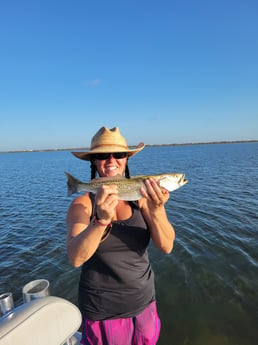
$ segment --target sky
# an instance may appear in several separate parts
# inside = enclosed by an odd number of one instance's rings
[[[74,148],[89,147],[92,137],[102,125],[111,128],[117,125],[129,145],[136,145],[140,142],[147,144],[168,144],[258,139],[258,0],[85,0],[9,0],[0,2],[0,151]]]

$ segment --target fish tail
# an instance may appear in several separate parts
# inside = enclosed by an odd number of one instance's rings
[[[80,182],[80,181],[68,173],[66,171],[65,173],[67,177],[67,195],[70,196],[73,194],[78,193],[78,185]]]

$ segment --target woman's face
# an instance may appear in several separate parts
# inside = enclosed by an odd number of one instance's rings
[[[106,177],[119,175],[124,176],[125,169],[127,161],[127,155],[123,158],[114,158],[112,154],[109,154],[109,157],[106,159],[100,159],[96,158],[94,159],[94,163],[96,167],[100,177]]]

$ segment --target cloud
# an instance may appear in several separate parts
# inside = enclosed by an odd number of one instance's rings
[[[95,87],[101,84],[102,82],[102,80],[100,79],[93,79],[95,80],[91,80],[87,81],[87,85],[90,86]]]

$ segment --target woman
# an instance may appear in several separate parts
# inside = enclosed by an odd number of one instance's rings
[[[100,188],[95,196],[87,193],[76,198],[72,203],[67,214],[67,251],[69,259],[74,267],[82,266],[79,287],[79,306],[83,315],[82,336],[81,343],[85,345],[148,345],[157,343],[160,329],[160,322],[156,308],[154,282],[154,275],[148,259],[147,249],[150,237],[158,249],[165,253],[172,251],[175,234],[172,226],[168,221],[164,205],[169,197],[168,191],[159,187],[156,181],[150,178],[146,182],[146,190],[141,187],[142,198],[137,202],[131,202],[118,200],[117,185],[104,185]],[[110,177],[118,175],[130,178],[127,162],[130,157],[141,151],[145,147],[142,142],[136,149],[129,149],[124,138],[117,127],[110,129],[103,127],[92,138],[90,150],[86,152],[72,152],[76,157],[91,162],[92,178],[97,174],[101,177]]]

